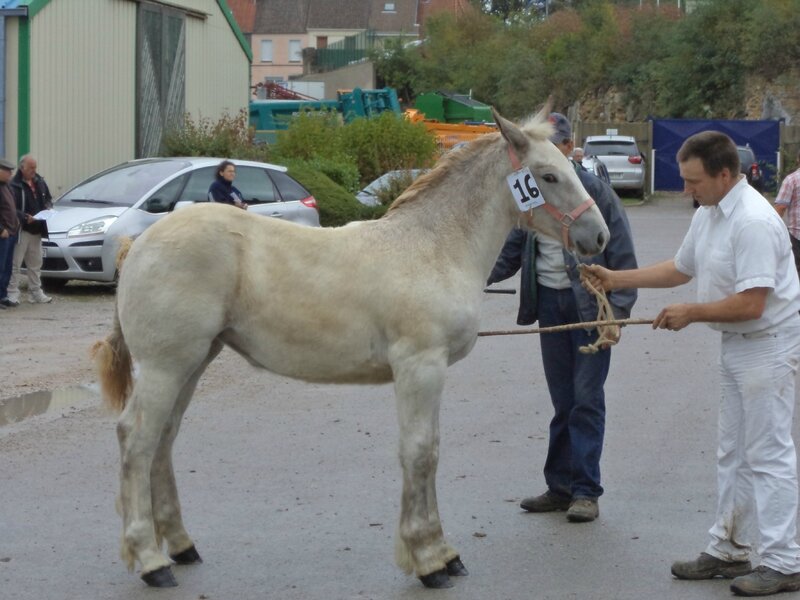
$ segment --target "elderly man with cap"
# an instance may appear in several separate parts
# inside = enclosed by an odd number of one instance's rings
[[[18,305],[20,297],[19,283],[21,266],[24,260],[27,272],[29,299],[30,303],[49,303],[53,299],[42,291],[40,273],[43,263],[42,238],[48,236],[46,221],[34,218],[36,214],[51,207],[52,196],[45,181],[37,172],[37,161],[32,155],[24,155],[20,161],[18,169],[10,184],[15,197],[16,206],[19,213],[22,226],[19,240],[15,248],[11,277],[8,287],[8,299],[12,305]]]
[[[7,298],[7,289],[12,269],[13,255],[20,228],[20,222],[16,211],[13,193],[11,191],[8,184],[11,178],[14,167],[13,163],[4,158],[0,158],[0,310],[12,305]]]
[[[524,499],[520,507],[529,512],[566,511],[569,522],[591,522],[599,516],[598,498],[603,492],[600,475],[600,460],[604,438],[605,420],[604,384],[610,367],[610,349],[607,345],[595,354],[582,354],[578,348],[597,342],[597,330],[580,330],[540,335],[540,341],[544,370],[555,414],[550,424],[549,446],[544,471],[547,490],[541,495]],[[504,280],[521,270],[521,292],[517,324],[530,325],[538,319],[540,326],[547,327],[597,319],[597,302],[581,285],[576,257],[565,250],[560,241],[515,229],[509,236],[488,280],[488,284]],[[610,187],[577,164],[573,164],[580,180],[601,211],[611,232],[610,241],[603,253],[585,261],[614,269],[633,269],[637,266],[629,223],[620,200]],[[552,113],[549,118],[556,132],[549,138],[567,158],[574,148],[570,123],[562,114]],[[637,297],[636,290],[618,290],[608,296],[615,318],[628,318]],[[619,328],[615,328],[614,337],[619,338]]]

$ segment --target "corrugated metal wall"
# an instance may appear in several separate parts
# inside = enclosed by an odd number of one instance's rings
[[[136,156],[136,79],[136,18],[138,2],[127,0],[51,0],[31,21],[31,70],[30,151],[37,157],[42,175],[46,178],[54,194],[64,191],[82,179],[98,171]],[[249,99],[249,61],[216,0],[170,0],[168,4],[205,14],[206,19],[188,14],[186,18],[186,110],[194,116],[216,118],[224,112],[234,113],[247,107]],[[10,18],[7,30],[9,55],[7,69],[6,146],[9,159],[17,159],[18,21]]]
[[[134,152],[135,45],[136,3],[122,0],[53,0],[31,21],[31,151],[38,159],[40,171],[47,180],[54,194],[62,192],[88,175],[132,157]]]
[[[232,114],[247,109],[250,97],[250,62],[215,0],[182,0],[173,4],[191,6],[211,15],[205,20],[187,17],[186,22],[187,43],[186,64],[186,111],[195,118],[202,116],[214,119],[226,112]]]

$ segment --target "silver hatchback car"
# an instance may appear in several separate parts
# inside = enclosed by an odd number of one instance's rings
[[[635,138],[631,136],[609,135],[587,136],[584,146],[585,155],[592,155],[598,157],[605,165],[608,171],[610,185],[616,190],[623,190],[630,191],[639,196],[643,195],[645,184],[645,170],[644,157],[637,145]]]
[[[44,259],[41,273],[43,280],[51,285],[64,284],[71,279],[104,282],[113,282],[117,275],[115,262],[120,238],[138,236],[148,227],[174,210],[191,203],[208,201],[208,189],[215,177],[216,168],[222,159],[201,157],[186,158],[154,158],[129,161],[93,176],[69,190],[53,203],[54,214],[47,219],[49,238],[42,240]],[[237,173],[234,184],[241,192],[250,212],[310,226],[319,226],[319,216],[315,199],[304,187],[286,173],[286,167],[258,162],[233,160]]]

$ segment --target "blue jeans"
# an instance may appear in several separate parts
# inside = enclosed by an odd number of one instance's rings
[[[6,238],[0,240],[0,299],[7,297],[7,290],[12,270],[14,250],[18,237],[18,233]]]
[[[550,424],[550,435],[548,453],[544,469],[546,483],[552,492],[563,496],[597,498],[604,492],[600,484],[600,460],[604,438],[605,418],[604,385],[610,366],[610,349],[602,350],[595,354],[581,354],[578,348],[596,341],[597,331],[580,330],[542,334],[540,339],[544,370],[555,414]],[[572,289],[557,290],[540,285],[538,307],[539,325],[546,327],[578,322],[579,318],[575,298]]]

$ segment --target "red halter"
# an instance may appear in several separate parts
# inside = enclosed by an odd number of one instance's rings
[[[545,201],[541,206],[556,220],[562,224],[562,239],[564,248],[569,249],[569,238],[568,236],[569,228],[573,222],[579,218],[579,216],[595,204],[593,199],[590,197],[568,214],[563,213],[553,206]],[[518,170],[522,167],[521,163],[516,154],[509,144],[507,148],[513,169]]]

